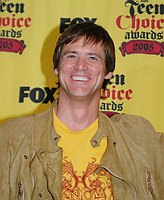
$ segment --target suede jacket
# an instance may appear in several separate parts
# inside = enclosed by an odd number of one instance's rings
[[[62,149],[58,147],[57,143],[60,138],[55,131],[53,124],[53,106],[45,112],[31,116],[23,117],[9,121],[0,127],[0,200],[61,200],[61,185],[62,175],[61,171],[62,161]],[[91,145],[95,147],[99,145],[102,137],[106,136],[108,139],[108,144],[98,169],[103,168],[111,174],[114,200],[164,200],[164,134],[156,132],[152,126],[148,121],[141,117],[123,114],[117,114],[110,118],[100,112],[99,115],[99,127],[97,132],[91,140]]]

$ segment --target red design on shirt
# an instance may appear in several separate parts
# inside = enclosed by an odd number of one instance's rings
[[[96,168],[97,170],[98,164],[96,163],[96,159],[92,159],[94,160],[88,164],[85,171],[82,172],[82,176],[79,176],[76,171],[74,171],[72,163],[64,158],[63,163],[63,170],[62,191],[62,200],[91,200],[95,199],[104,200],[108,200],[113,199],[112,193],[110,176],[106,171],[102,169],[97,173],[95,173]]]

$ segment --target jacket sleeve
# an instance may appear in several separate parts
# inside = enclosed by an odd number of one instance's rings
[[[152,181],[152,186],[154,183],[154,186],[158,190],[156,191],[157,199],[164,199],[164,133],[157,132],[150,121],[142,117],[133,115],[121,114],[117,114],[119,115],[114,115],[111,119],[117,123],[119,129],[123,136],[125,140],[130,137],[130,141],[133,141],[141,148],[141,154],[143,149],[146,152],[143,156],[145,163],[147,158],[150,164],[151,162],[150,166],[151,170],[152,170],[154,175],[154,179]],[[130,148],[133,148],[132,144]],[[144,163],[143,161],[143,165],[144,167]]]
[[[157,144],[159,147],[159,151],[162,156],[163,154],[162,158],[164,159],[164,133],[160,132],[157,132],[150,121],[142,117],[140,117],[141,123],[141,125],[147,134],[151,138],[155,139],[154,143],[158,143]]]
[[[148,135],[150,134],[150,138],[155,141],[152,142],[155,143],[156,143],[156,149],[152,149],[153,152],[154,150],[154,156],[155,164],[154,162],[157,177],[158,185],[158,198],[160,199],[164,199],[164,133],[160,132],[157,132],[151,123],[147,120],[143,118],[142,119],[142,124],[145,130],[146,129],[147,129],[149,134]]]
[[[5,134],[6,135],[4,130],[2,129],[4,128],[0,128],[0,195],[2,200],[8,200],[9,198],[9,165],[10,167],[9,160],[7,158],[7,152],[8,146],[8,142],[6,142],[6,138]]]
[[[157,199],[164,199],[164,133],[157,132],[154,127],[150,121],[142,117],[138,116],[134,116],[134,118],[135,122],[133,124],[134,127],[136,125],[138,128],[141,135],[139,137],[143,139],[142,144],[143,148],[145,147],[147,148],[145,148],[150,156],[150,158],[152,161],[152,166],[154,166],[154,173],[156,174],[156,178],[155,179],[158,189],[157,195],[158,195]]]
[[[157,135],[160,147],[163,153],[164,153],[164,133],[160,132],[157,132]]]

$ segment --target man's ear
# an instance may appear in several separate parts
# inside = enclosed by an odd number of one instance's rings
[[[54,72],[57,77],[58,75],[58,70],[59,69],[55,68]]]
[[[106,74],[104,78],[105,79],[111,79],[113,74],[114,73],[110,72]]]

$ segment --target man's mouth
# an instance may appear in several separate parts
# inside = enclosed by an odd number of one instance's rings
[[[72,78],[71,79],[75,81],[86,81],[90,80],[90,78],[85,76],[80,76],[74,75],[70,77]]]

